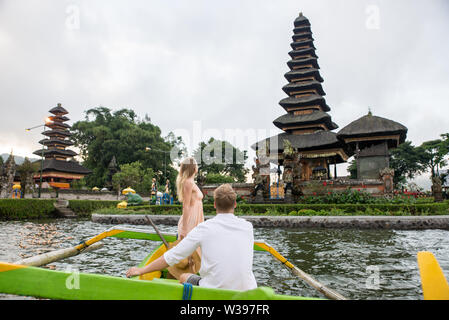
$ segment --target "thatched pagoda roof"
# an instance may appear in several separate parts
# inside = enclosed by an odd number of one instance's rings
[[[310,23],[308,19],[300,12],[298,16],[294,21],[294,25],[295,27],[310,26]]]
[[[47,130],[41,133],[44,134],[42,135],[49,136],[60,135],[67,136],[67,137],[72,135],[72,133],[71,132],[67,130],[62,130],[55,129],[51,130]]]
[[[298,90],[302,90],[315,89],[319,95],[323,96],[326,94],[323,89],[320,82],[312,80],[312,81],[297,82],[293,82],[286,85],[281,89],[290,96],[292,92],[294,92]]]
[[[300,115],[296,115],[289,113],[281,116],[274,120],[273,123],[276,126],[281,129],[285,127],[297,125],[318,124],[322,123],[326,125],[330,131],[339,127],[331,121],[331,116],[324,112],[316,110],[309,114]]]
[[[303,46],[307,45],[314,49],[316,49],[314,45],[313,44],[313,40],[310,39],[308,40],[297,42],[292,42],[290,45],[293,50],[298,50],[299,47],[303,47]]]
[[[318,57],[315,52],[315,49],[313,48],[305,48],[307,49],[291,50],[288,54],[293,58],[291,59],[295,59],[295,57],[308,54],[314,56],[312,57],[318,58]]]
[[[64,108],[62,107],[60,103],[58,103],[57,106],[49,110],[49,112],[54,114],[57,115],[61,115],[68,114],[68,111]]]
[[[39,141],[40,144],[45,145],[59,144],[67,146],[70,146],[74,144],[72,141],[64,139],[51,138],[49,139],[46,138]]]
[[[54,121],[48,124],[46,124],[47,127],[52,128],[71,128],[71,126],[62,122],[56,121]]]
[[[296,34],[304,32],[311,32],[311,26],[309,25],[301,25],[303,26],[296,27],[293,29],[293,33]]]
[[[292,38],[294,42],[301,41],[310,40],[314,40],[314,38],[312,36],[312,32],[303,32],[305,33],[298,34],[294,34],[292,37]]]
[[[300,69],[292,70],[284,74],[284,76],[289,82],[296,78],[301,78],[310,76],[314,76],[315,80],[320,82],[324,81],[320,74],[318,69],[314,68],[308,68],[304,69]]]
[[[46,159],[43,163],[43,171],[55,171],[71,173],[86,174],[88,174],[92,172],[92,171],[84,167],[75,161],[67,161],[52,159]]]
[[[56,115],[48,117],[53,121],[60,122],[64,122],[70,120],[68,117],[61,115]]]
[[[277,150],[281,152],[284,150],[284,139],[288,140],[292,145],[292,147],[298,150],[302,150],[315,149],[326,147],[341,146],[341,141],[337,139],[336,133],[329,131],[320,131],[310,134],[305,134],[297,135],[285,133],[281,133],[277,135],[263,140],[256,143],[250,147],[257,150],[259,145],[265,145],[265,141],[277,141]]]
[[[385,118],[374,116],[370,113],[352,122],[343,128],[338,132],[338,137],[341,138],[362,137],[377,136],[382,136],[398,134],[400,138],[399,143],[405,142],[406,134],[408,129],[400,123]]]
[[[71,150],[66,150],[55,148],[48,148],[43,151],[44,157],[46,157],[53,154],[63,156],[72,157],[77,155],[77,153]],[[33,153],[39,156],[43,155],[42,154],[42,149],[38,150],[37,150],[34,152]]]
[[[287,62],[287,66],[288,64],[289,68],[294,69],[294,67],[309,65],[311,65],[313,68],[318,69],[320,68],[316,57],[307,57],[309,58],[301,59],[293,59]]]

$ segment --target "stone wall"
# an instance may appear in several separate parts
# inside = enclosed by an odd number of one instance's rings
[[[250,196],[252,191],[254,187],[254,184],[250,183],[233,183],[231,184],[234,190],[237,194],[239,196],[247,197]],[[209,196],[213,197],[213,192],[222,184],[209,184],[211,185],[206,185],[202,187],[202,191],[204,196]]]
[[[330,228],[379,229],[421,230],[426,229],[442,229],[449,230],[449,216],[303,216],[239,216],[252,223],[254,227],[300,228]],[[92,222],[111,224],[125,224],[144,225],[148,223],[144,215],[108,215],[92,214]],[[148,215],[155,224],[177,225],[180,215]],[[206,220],[215,216],[205,216]]]
[[[42,189],[41,194],[41,199],[55,199],[55,198],[63,200],[126,200],[126,198],[123,194],[119,196],[117,192],[105,191],[78,190],[70,189],[62,189],[57,192],[53,189]],[[25,194],[25,198],[38,198],[38,190],[37,188],[33,194],[29,193]],[[150,197],[142,197],[144,202],[148,202],[150,199]]]
[[[365,179],[361,180],[351,179],[346,179],[342,178],[342,179],[331,180],[315,181],[302,182],[300,185],[304,195],[311,195],[315,192],[319,194],[321,193],[314,190],[316,187],[322,194],[326,194],[328,192],[342,192],[348,189],[355,190],[363,191],[368,193],[374,196],[379,195],[385,194],[385,186],[384,182],[378,179]]]
[[[316,195],[325,194],[328,192],[342,192],[348,189],[364,191],[374,196],[385,195],[385,185],[383,181],[378,179],[366,179],[360,180],[340,178],[335,180],[323,180],[319,181],[315,180],[301,182],[300,184],[302,192],[306,195],[312,195],[315,193]],[[250,197],[254,187],[254,183],[235,183],[231,184],[237,195],[246,198]],[[206,185],[202,187],[203,194],[209,196],[213,197],[214,190],[222,184],[212,184],[210,185]]]

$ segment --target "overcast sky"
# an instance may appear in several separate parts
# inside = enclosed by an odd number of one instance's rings
[[[39,148],[40,129],[26,133],[25,128],[42,123],[49,110],[60,102],[69,112],[70,124],[83,118],[85,110],[102,105],[111,109],[132,108],[142,119],[146,113],[165,135],[171,131],[180,132],[190,148],[210,136],[224,139],[226,130],[246,130],[247,141],[233,141],[244,150],[258,140],[279,132],[271,122],[286,111],[277,103],[287,95],[281,89],[287,82],[283,76],[287,72],[293,22],[301,11],[311,22],[327,103],[331,108],[332,120],[342,128],[367,113],[369,106],[374,115],[389,118],[408,127],[407,139],[418,145],[424,141],[439,138],[440,133],[449,132],[448,100],[449,90],[449,2],[444,0],[418,1],[333,0],[321,1],[246,1],[242,0],[212,1],[120,1],[0,0],[0,104],[1,108],[0,153],[14,151],[16,155],[29,156]],[[344,165],[339,168],[339,174],[347,175]]]

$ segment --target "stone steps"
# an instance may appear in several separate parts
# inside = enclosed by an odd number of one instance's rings
[[[54,204],[55,209],[58,216],[64,218],[77,218],[77,216],[75,212],[74,212],[69,208],[68,207],[69,203],[68,200],[57,200]]]

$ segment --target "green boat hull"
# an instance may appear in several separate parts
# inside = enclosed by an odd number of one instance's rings
[[[35,267],[22,267],[14,268],[15,265],[0,263],[0,292],[10,294],[29,296],[52,299],[85,300],[181,300],[183,296],[183,285],[176,280],[164,279],[154,279],[149,281],[116,277],[106,275],[64,272]],[[190,299],[195,300],[229,300],[238,299],[249,300],[253,299],[262,300],[301,300],[310,298],[281,295],[276,295],[271,288],[263,287],[243,292],[231,290],[204,288],[195,285]],[[5,270],[9,267],[15,269]]]
[[[52,270],[44,268],[13,264],[0,262],[0,293],[28,296],[51,299],[84,300],[179,300],[183,299],[184,286],[177,280],[156,277],[144,281],[137,276],[130,279],[100,274],[74,273]],[[241,291],[193,286],[191,300],[307,300],[315,298],[281,295],[275,294],[272,288],[264,287],[259,287],[253,290]],[[122,228],[118,227],[110,229],[78,245],[77,248],[80,250],[107,237],[156,241],[160,241],[159,235],[141,230]],[[281,260],[285,259],[269,246],[262,242],[255,242],[253,250],[269,252]],[[157,253],[158,249],[165,248],[161,245],[148,255],[138,266],[142,267],[148,263],[151,259],[156,259],[161,252]],[[172,234],[163,234],[164,238],[170,242],[176,240],[176,236]],[[162,276],[167,273],[163,271]]]

